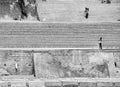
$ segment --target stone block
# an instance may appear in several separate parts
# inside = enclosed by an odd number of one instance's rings
[[[8,86],[7,82],[0,82],[0,87],[8,87]]]
[[[60,82],[45,82],[45,86],[48,87],[61,87],[62,85],[62,83]]]
[[[116,82],[114,83],[115,87],[120,87],[120,82]]]
[[[63,87],[78,87],[78,83],[73,81],[69,81],[71,82],[63,82]]]
[[[96,87],[96,83],[88,82],[81,82],[79,85],[79,87]]]
[[[29,87],[45,87],[45,86],[44,82],[40,81],[30,81],[29,83]]]
[[[13,81],[15,82],[11,82],[11,87],[27,87],[26,84],[26,82],[24,81],[20,82],[22,81]]]
[[[113,87],[113,83],[111,82],[99,82],[101,83],[97,83],[97,87]]]
[[[78,87],[78,85],[68,84],[70,85],[65,85],[62,87]]]

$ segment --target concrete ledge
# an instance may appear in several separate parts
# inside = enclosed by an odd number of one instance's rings
[[[107,87],[120,86],[120,79],[116,78],[102,78],[98,79],[100,78],[89,79],[85,78],[80,79],[79,78],[77,82],[75,78],[76,83],[75,81],[74,83],[74,81],[71,77],[72,81],[70,81],[70,77],[68,82],[67,78],[65,82],[65,78],[64,81],[59,79],[60,80],[56,79],[56,83],[54,78],[54,80],[49,80],[51,79],[47,80],[48,79],[41,80],[38,79],[37,81],[37,79],[32,81],[8,81],[10,82],[6,81],[0,81],[0,87],[8,87],[9,84],[11,87]],[[85,81],[86,79],[86,83]]]
[[[97,83],[97,87],[113,87],[113,83],[111,82],[100,82],[102,83]]]

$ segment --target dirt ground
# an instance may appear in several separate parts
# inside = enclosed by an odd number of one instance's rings
[[[79,0],[62,0],[56,1],[52,0],[45,2],[41,2],[38,0],[38,7],[39,17],[43,20],[41,21],[48,22],[82,22],[97,21],[97,22],[100,21],[118,21],[120,18],[120,3],[117,3],[113,2],[110,4],[101,4],[101,2],[99,1],[95,1],[91,2],[90,0],[83,1]],[[85,7],[88,7],[89,9],[89,18],[87,19],[85,19],[84,15]]]

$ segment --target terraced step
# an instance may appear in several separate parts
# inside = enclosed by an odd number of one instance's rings
[[[0,23],[0,47],[41,47],[39,48],[47,47],[51,48],[51,47],[55,48],[56,47],[68,47],[73,48],[80,47],[78,48],[85,47],[97,47],[99,38],[102,37],[103,39],[103,46],[106,47],[115,47],[119,48],[120,46],[120,24],[118,23],[92,23],[88,24],[80,23],[37,23],[39,22],[33,23],[23,23],[17,22],[15,23]]]

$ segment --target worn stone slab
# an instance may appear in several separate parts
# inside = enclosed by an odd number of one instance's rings
[[[8,87],[8,82],[0,82],[0,87]]]
[[[120,82],[115,82],[114,85],[118,87],[120,87]]]
[[[49,87],[52,86],[60,86],[58,87],[62,86],[62,83],[61,82],[45,82],[45,86]]]
[[[42,81],[29,81],[29,87],[45,87],[45,83]]]
[[[62,87],[78,87],[78,85],[73,85],[69,84],[71,85],[65,85]]]
[[[96,87],[96,83],[88,82],[81,82],[80,84],[79,82],[79,87]]]
[[[111,82],[100,82],[102,83],[97,83],[97,87],[113,87],[113,83]]]
[[[22,81],[12,81],[11,83],[11,87],[26,87],[26,83],[28,82]]]
[[[65,85],[78,85],[78,82],[77,81],[73,81],[65,82],[67,81],[62,81],[62,84]]]

